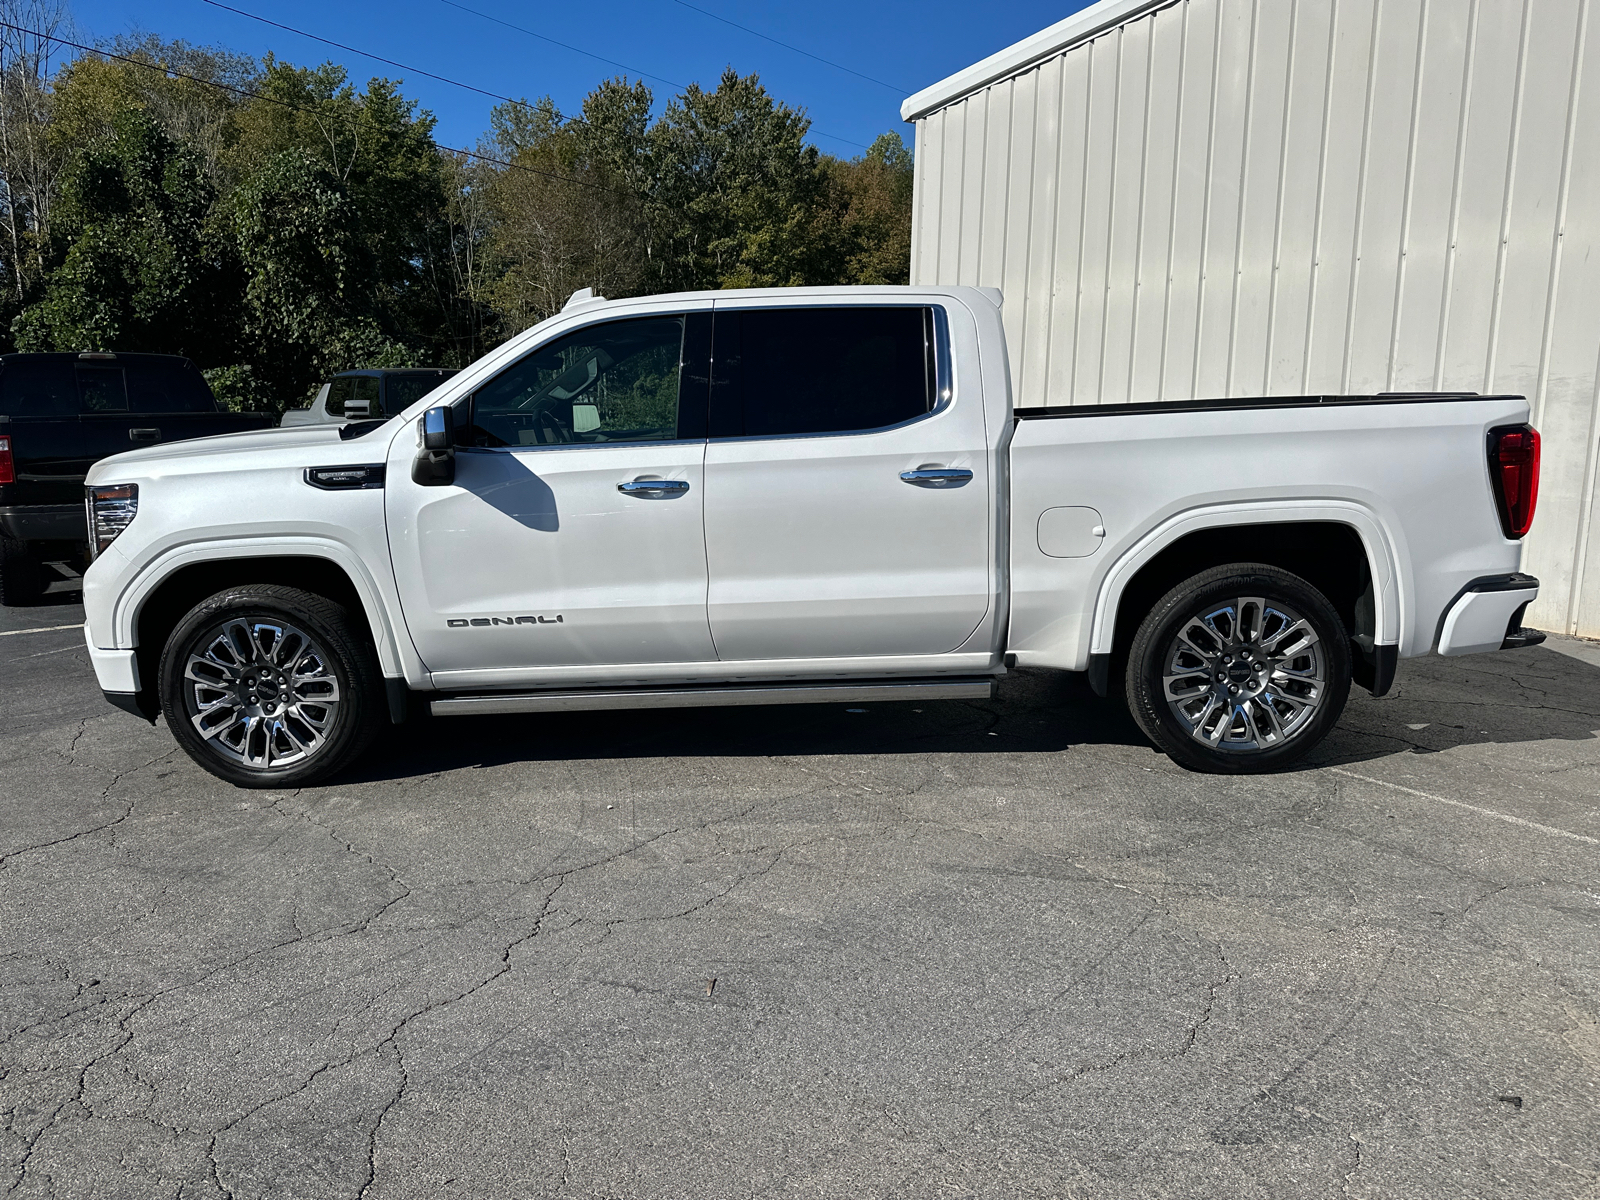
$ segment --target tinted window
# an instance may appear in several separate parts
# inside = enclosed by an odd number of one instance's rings
[[[385,412],[390,415],[399,413],[440,385],[456,372],[450,371],[410,375],[391,375],[385,378]]]
[[[63,361],[30,361],[24,359],[7,362],[0,371],[0,414],[11,416],[76,416],[78,409],[77,391],[70,364]]]
[[[585,328],[531,353],[479,389],[473,397],[470,420],[463,441],[482,446],[623,442],[672,439],[678,436],[678,404],[685,319],[676,316],[612,322]]]
[[[130,410],[137,413],[196,413],[217,411],[214,397],[199,371],[189,364],[181,363],[131,364],[126,371]]]
[[[346,401],[352,396],[354,388],[354,378],[347,376],[334,378],[331,382],[324,410],[330,415],[343,416]]]
[[[76,370],[81,411],[88,413],[111,412],[124,412],[129,407],[123,368],[77,365]]]
[[[923,307],[858,307],[717,311],[713,344],[712,437],[765,436],[869,430],[897,424],[931,412],[936,391],[931,311]]]
[[[353,378],[353,388],[349,399],[359,402],[365,402],[367,415],[374,417],[382,415],[380,399],[380,379],[375,376],[358,376]]]

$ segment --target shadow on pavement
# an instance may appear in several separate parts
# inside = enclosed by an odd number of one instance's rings
[[[993,701],[749,707],[560,713],[465,718],[418,716],[380,741],[344,781],[371,781],[515,762],[630,758],[729,757],[936,753],[1056,753],[1077,745],[1149,746],[1122,706],[1095,696],[1081,674],[1019,669],[1004,678]],[[1426,754],[1468,744],[1594,739],[1600,727],[1600,668],[1541,648],[1461,659],[1427,658],[1405,662],[1392,695],[1378,700],[1355,688],[1339,725],[1303,766],[1359,762],[1391,756],[1400,750]]]

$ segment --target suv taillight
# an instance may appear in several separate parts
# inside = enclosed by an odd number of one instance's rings
[[[11,443],[11,438],[7,436],[0,436],[0,484],[9,484],[15,482],[15,469]]]
[[[1489,466],[1502,526],[1507,538],[1519,539],[1526,535],[1531,525],[1537,501],[1540,463],[1540,436],[1532,426],[1523,425],[1492,429],[1489,438]]]

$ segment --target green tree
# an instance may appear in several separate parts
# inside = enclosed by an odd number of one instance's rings
[[[581,117],[564,118],[550,99],[498,106],[491,118],[498,152],[512,164],[496,175],[490,198],[496,222],[490,242],[500,270],[488,293],[510,334],[558,312],[572,292],[586,286],[612,298],[642,291],[649,254],[642,189],[648,178],[647,135],[651,93],[644,85],[612,80],[589,94]]]
[[[226,159],[246,188],[262,173],[282,172],[283,154],[292,153],[319,168],[340,189],[340,219],[362,252],[363,285],[371,289],[370,317],[390,341],[412,347],[423,359],[440,360],[456,340],[456,294],[436,285],[451,272],[437,260],[452,245],[448,221],[450,165],[432,141],[434,118],[403,97],[393,81],[374,78],[361,93],[350,84],[343,68],[329,62],[315,68],[297,68],[268,57],[257,88],[260,98],[247,100],[237,115],[238,134]]]
[[[826,214],[819,223],[835,227],[818,229],[817,239],[830,245],[835,282],[851,284],[907,284],[909,280],[914,170],[912,156],[897,133],[880,134],[864,156],[853,160],[824,159],[829,195]]]
[[[711,93],[693,84],[667,105],[664,116],[651,128],[650,143],[654,179],[650,199],[651,226],[655,234],[651,266],[662,290],[713,287],[783,286],[827,281],[827,264],[819,259],[813,233],[814,209],[823,191],[824,178],[818,151],[804,142],[810,123],[803,112],[773,100],[755,75],[741,77],[729,68]]]
[[[206,224],[215,194],[198,153],[173,141],[145,111],[132,108],[117,115],[109,130],[84,148],[63,181],[53,215],[51,262],[42,297],[19,315],[12,327],[19,349],[155,351],[186,354],[203,362],[214,361],[224,349],[233,309],[228,296],[228,255]]]
[[[241,335],[256,376],[282,403],[303,394],[329,374],[354,367],[412,365],[416,353],[385,333],[380,317],[376,255],[349,187],[326,167],[298,149],[276,153],[233,194],[228,215],[244,277]]]

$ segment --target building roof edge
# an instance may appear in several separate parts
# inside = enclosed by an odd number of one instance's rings
[[[1085,9],[910,96],[901,105],[901,118],[909,122],[917,120],[994,82],[1022,71],[1045,59],[1149,11],[1174,4],[1180,0],[1101,0]]]

